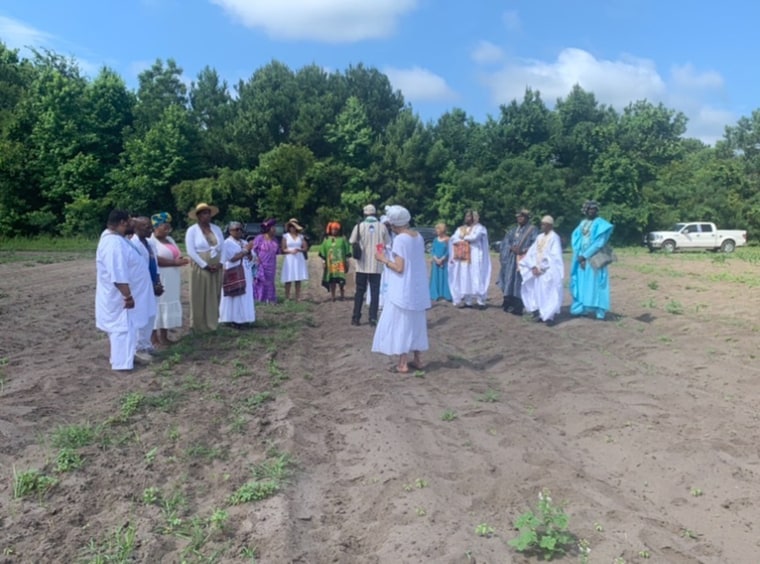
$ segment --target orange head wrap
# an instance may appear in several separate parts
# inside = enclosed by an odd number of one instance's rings
[[[341,226],[339,222],[329,222],[327,225],[326,229],[326,233],[328,234],[332,234],[333,229],[335,228],[339,231],[341,230]]]

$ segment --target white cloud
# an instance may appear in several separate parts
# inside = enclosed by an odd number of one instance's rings
[[[0,16],[0,37],[10,49],[22,49],[28,46],[34,48],[45,47],[49,47],[55,40],[54,36],[50,34],[27,25],[22,22],[4,16]]]
[[[474,62],[481,65],[490,64],[501,62],[504,58],[504,52],[500,47],[488,41],[481,40],[471,52],[471,57]]]
[[[219,5],[234,18],[247,27],[264,29],[270,36],[286,39],[305,39],[336,43],[351,42],[386,37],[392,34],[400,17],[415,8],[417,0],[210,0],[214,4]]]
[[[698,72],[694,69],[693,65],[689,63],[681,66],[675,65],[671,71],[672,78],[675,86],[690,89],[694,88],[701,89],[714,89],[721,88],[725,85],[722,76],[718,73],[714,71]]]
[[[519,31],[522,25],[521,20],[519,14],[517,10],[506,10],[502,15],[502,20],[506,28],[510,31]]]
[[[567,97],[575,83],[593,94],[600,103],[610,105],[620,110],[632,102],[645,99],[655,103],[661,102],[670,108],[683,112],[689,119],[687,135],[697,137],[707,143],[713,143],[723,135],[723,128],[734,119],[731,113],[715,107],[708,102],[706,90],[713,92],[722,90],[724,83],[722,76],[715,71],[699,72],[691,65],[674,66],[669,77],[663,78],[651,60],[625,56],[615,60],[598,59],[586,51],[574,47],[561,50],[555,61],[523,60],[509,60],[497,71],[481,74],[483,81],[489,90],[494,104],[508,103],[514,99],[521,100],[527,87],[540,91],[542,98],[547,105],[553,105],[557,99]]]
[[[421,102],[438,101],[450,101],[458,98],[457,94],[449,87],[444,78],[424,68],[416,67],[409,69],[400,69],[389,67],[382,70],[388,77],[394,89],[400,90],[407,101]]]

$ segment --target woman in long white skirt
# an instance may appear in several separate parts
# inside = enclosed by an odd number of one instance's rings
[[[253,259],[252,244],[244,241],[242,224],[238,222],[231,222],[228,227],[230,235],[224,241],[221,254],[221,260],[225,270],[235,267],[242,262],[245,278],[245,293],[238,296],[225,296],[223,290],[219,307],[220,313],[219,322],[232,324],[235,328],[255,322],[255,308],[253,296],[253,281],[251,263]]]
[[[308,249],[306,240],[302,234],[303,228],[295,218],[291,218],[285,225],[286,232],[283,236],[281,244],[282,252],[284,256],[281,273],[281,281],[284,285],[285,291],[285,299],[290,299],[291,293],[291,284],[295,282],[295,301],[300,301],[302,281],[308,280],[308,266],[306,261],[305,254]]]
[[[376,251],[377,260],[386,265],[388,286],[385,302],[375,333],[371,351],[389,355],[399,355],[398,364],[393,368],[393,372],[408,373],[410,369],[419,370],[423,368],[421,353],[429,348],[427,329],[426,310],[431,308],[423,237],[417,232],[409,228],[410,216],[409,211],[400,206],[390,206],[385,210],[394,235],[391,259],[384,252]],[[413,354],[413,361],[409,361],[409,353]]]

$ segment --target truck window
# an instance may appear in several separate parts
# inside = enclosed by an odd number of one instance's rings
[[[686,233],[695,233],[699,232],[699,229],[697,224],[690,224],[692,225],[688,225],[684,231]]]
[[[713,232],[713,228],[712,224],[708,224],[702,223],[704,224],[700,224],[701,232],[705,233],[709,233]]]

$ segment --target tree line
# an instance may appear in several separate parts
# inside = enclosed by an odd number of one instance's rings
[[[599,103],[593,93],[576,86],[550,109],[537,91],[527,88],[523,98],[501,106],[497,115],[478,122],[461,109],[452,109],[433,121],[423,122],[381,71],[359,64],[333,73],[313,64],[295,71],[274,60],[231,87],[210,67],[205,67],[188,87],[175,60],[159,60],[139,75],[137,91],[131,91],[115,71],[103,67],[95,78],[85,78],[75,60],[47,51],[36,51],[27,59],[0,43],[0,236],[98,234],[110,209],[118,207],[145,214],[169,210],[182,225],[189,209],[202,200],[221,207],[220,221],[299,218],[312,231],[320,234],[328,221],[353,222],[365,203],[397,203],[408,207],[419,225],[443,221],[457,226],[468,208],[478,209],[493,238],[500,238],[519,207],[553,215],[560,232],[568,232],[579,220],[581,203],[590,197],[601,202],[603,215],[615,223],[617,242],[639,242],[643,232],[681,220],[710,220],[726,228],[760,229],[760,109],[726,128],[724,136],[714,147],[684,136],[687,120],[683,113],[645,100],[633,102],[621,111]]]

